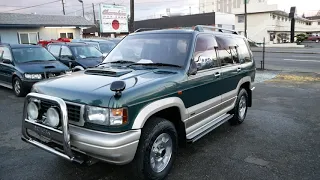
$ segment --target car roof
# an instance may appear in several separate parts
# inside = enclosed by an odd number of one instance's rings
[[[243,37],[244,39],[244,36],[238,34],[228,33],[221,32],[217,31],[199,31],[187,28],[185,29],[166,29],[154,30],[150,30],[138,32],[136,32],[129,35],[147,34],[211,34],[219,36],[224,36],[239,37]]]
[[[129,35],[142,34],[183,34],[181,33],[186,34],[192,34],[196,32],[196,31],[189,29],[191,30],[187,29],[164,29],[160,30],[153,30],[147,31],[137,32]]]
[[[8,46],[11,48],[38,48],[43,47],[38,45],[24,44],[12,44],[4,43],[0,43],[0,47],[1,45]]]
[[[74,46],[87,46],[87,44],[80,42],[69,42],[65,43],[61,42],[63,43],[56,42],[58,43],[50,43],[47,45],[59,45]]]

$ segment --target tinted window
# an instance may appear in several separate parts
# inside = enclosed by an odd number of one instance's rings
[[[116,44],[112,42],[107,42],[105,43],[100,43],[100,48],[101,52],[105,53],[109,53],[114,47]]]
[[[236,42],[233,38],[226,36],[217,36],[216,39],[217,39],[218,47],[218,54],[221,62],[221,66],[233,65],[234,64],[239,63],[239,59],[238,54],[236,47]]]
[[[215,47],[217,46],[217,43],[215,39],[212,35],[199,35],[196,42],[195,50],[194,55],[194,59],[198,67],[198,70],[208,69],[210,68],[219,67],[219,65],[217,59]]]
[[[89,45],[85,46],[72,46],[70,47],[77,59],[78,58],[84,59],[87,58],[93,58],[102,57],[102,53],[93,46],[92,45]]]
[[[16,62],[21,63],[23,63],[33,61],[44,61],[55,60],[55,58],[44,48],[37,48],[39,47],[33,48],[33,47],[31,48],[16,48],[12,49],[13,56]]]
[[[123,39],[110,53],[103,62],[109,62],[121,60],[126,60],[141,63],[163,63],[176,65],[180,66],[184,66],[186,65],[188,54],[189,56],[192,34],[156,34],[144,34],[130,35]]]
[[[62,46],[61,49],[61,56],[72,56],[72,54],[69,48],[65,46]]]
[[[56,45],[50,45],[48,48],[49,52],[51,52],[54,56],[58,57],[60,53],[60,46]]]
[[[238,46],[239,58],[241,63],[252,62],[252,60],[248,47],[249,46],[247,41],[246,40],[241,38],[237,38],[236,41],[237,39]]]
[[[7,47],[0,47],[0,57],[3,51],[3,59],[5,59],[12,60],[12,56],[10,52],[10,49]]]

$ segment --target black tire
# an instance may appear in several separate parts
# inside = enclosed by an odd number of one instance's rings
[[[162,118],[154,117],[149,119],[143,128],[142,131],[139,143],[134,160],[131,163],[131,169],[136,179],[142,180],[143,179],[160,180],[165,178],[169,173],[172,167],[177,152],[178,144],[178,136],[174,125],[169,121]],[[151,162],[151,151],[155,141],[158,139],[156,138],[163,136],[163,134],[169,135],[171,139],[172,145],[172,153],[169,159],[167,164],[162,171],[158,172],[152,169]],[[161,151],[160,156],[165,157],[166,152],[165,150],[163,155],[163,151]],[[160,141],[163,142],[163,140]]]
[[[15,95],[18,97],[22,97],[26,95],[27,93],[26,89],[23,86],[21,80],[17,77],[16,76],[13,80],[12,85],[13,90]]]
[[[238,95],[234,109],[230,112],[234,115],[233,117],[229,122],[233,125],[237,125],[242,123],[245,120],[248,108],[248,94],[246,90],[247,89],[241,88],[238,94]],[[241,113],[240,110],[241,107],[243,107],[245,106],[244,112]],[[243,103],[243,99],[245,103],[244,105]]]

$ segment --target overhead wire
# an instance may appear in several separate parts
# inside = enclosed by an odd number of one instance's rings
[[[56,3],[57,2],[61,2],[61,0],[54,0],[56,1],[46,2],[48,3],[39,4],[31,6],[29,6],[21,8],[14,9],[12,10],[2,11],[2,13],[7,12],[11,12],[20,10],[32,8],[42,6],[48,4]]]

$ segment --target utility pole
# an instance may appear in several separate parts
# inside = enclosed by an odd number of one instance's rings
[[[93,13],[94,23],[96,26],[96,19],[95,12],[94,3],[92,3]]]
[[[64,4],[64,0],[60,1],[62,2],[63,13],[65,16],[65,9]]]
[[[244,34],[247,39],[247,0],[244,0],[244,4],[245,12],[244,14],[245,18],[244,16],[245,20],[245,27]]]
[[[83,0],[78,0],[81,4],[82,2],[82,12],[84,18],[84,5]]]
[[[132,32],[134,32],[134,28],[135,30],[134,25],[134,0],[130,0],[130,27],[129,31]]]

